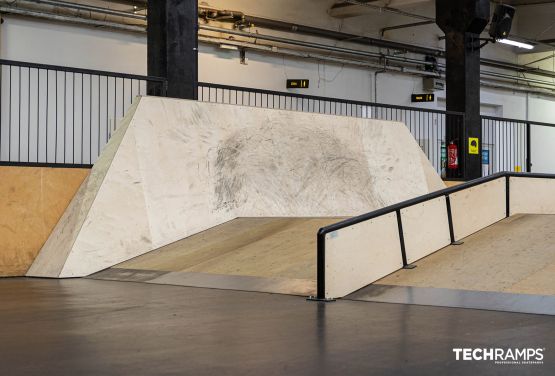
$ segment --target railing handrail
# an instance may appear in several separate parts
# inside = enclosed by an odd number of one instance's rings
[[[517,123],[534,125],[551,127],[555,127],[555,123],[537,122],[539,121],[527,120],[517,119],[511,118],[507,118],[491,116],[482,115],[481,118],[484,120],[489,120],[502,122],[511,123]]]
[[[108,71],[79,68],[46,64],[0,59],[0,65],[13,66],[43,70],[47,70],[58,71],[81,74],[113,77],[120,78],[131,79],[155,82],[165,83],[168,79],[161,77],[140,75]]]
[[[494,180],[507,176],[512,177],[547,178],[555,178],[555,174],[534,173],[514,172],[504,171],[476,179],[451,187],[446,188],[382,208],[357,216],[320,228],[318,233],[323,235],[335,231],[384,215],[418,204],[444,196]]]
[[[198,86],[201,87],[241,91],[253,93],[272,95],[285,96],[303,99],[309,99],[319,101],[324,101],[333,102],[372,107],[380,107],[393,109],[404,110],[419,112],[437,113],[439,114],[465,116],[463,112],[446,111],[442,110],[406,106],[387,104],[375,102],[367,102],[363,101],[340,98],[327,97],[304,94],[286,92],[263,89],[252,88],[237,86],[202,82],[198,82]]]

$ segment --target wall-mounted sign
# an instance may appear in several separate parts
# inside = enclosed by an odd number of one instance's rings
[[[482,164],[485,165],[489,165],[490,163],[490,156],[489,151],[490,150],[484,149],[482,151]]]
[[[289,89],[305,89],[309,88],[309,80],[307,79],[288,79],[287,82],[287,86],[285,86]]]
[[[430,102],[434,102],[435,100],[435,95],[433,94],[414,94],[412,95],[411,96],[411,102],[413,103]]]
[[[468,148],[469,154],[474,155],[480,154],[479,153],[479,138],[475,138],[471,137],[468,140]]]

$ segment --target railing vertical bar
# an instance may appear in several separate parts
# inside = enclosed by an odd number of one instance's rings
[[[506,217],[509,217],[510,215],[510,177],[508,174],[505,178],[506,180],[505,184],[506,188]]]
[[[399,210],[396,210],[396,216],[398,227],[398,231],[400,244],[401,256],[402,254],[403,267],[406,267],[408,264],[405,245],[403,228],[401,214],[400,208]]]
[[[75,73],[72,73],[72,160],[74,164],[75,162],[75,121],[76,117],[75,104],[76,91],[75,78]]]
[[[31,140],[30,136],[31,130],[31,103],[30,105],[31,99],[31,69],[29,66],[28,71],[28,90],[27,103],[28,107],[27,116],[27,134],[28,138],[27,147],[27,161],[31,163],[30,156]]]
[[[110,77],[106,76],[106,143],[108,143],[109,139],[109,128],[110,124],[109,119],[109,78]]]
[[[121,106],[122,112],[122,117],[124,116],[125,112],[125,78],[122,78],[122,108]]]
[[[64,111],[64,125],[63,127],[64,131],[63,135],[63,140],[64,150],[63,148],[64,154],[64,163],[66,163],[66,140],[67,124],[66,120],[67,114],[67,106],[66,108],[67,102],[67,72],[64,72],[64,107],[63,105]]]
[[[55,135],[54,154],[54,163],[58,162],[57,161],[58,141],[58,71],[55,71],[55,91],[54,89],[55,95]]]
[[[446,207],[448,219],[449,231],[450,235],[451,243],[455,243],[456,241],[454,233],[454,228],[452,214],[451,204],[449,195],[445,195],[446,203]]]
[[[18,160],[21,160],[21,147],[22,149],[21,140],[21,97],[22,99],[21,92],[21,67],[18,67]]]
[[[39,138],[40,132],[40,69],[37,69],[37,119],[36,140],[37,149],[36,154],[36,161],[38,164],[40,158],[39,154],[40,146]]]
[[[81,158],[80,163],[84,163],[84,75],[82,72],[81,77]]]
[[[527,122],[526,127],[526,168],[527,172],[531,172],[532,167],[531,156],[531,124]]]
[[[322,300],[326,300],[326,282],[325,269],[326,259],[325,234],[320,232],[319,232],[317,236],[317,299]]]
[[[46,120],[45,127],[45,162],[48,163],[48,138],[49,110],[49,94],[50,90],[49,85],[49,71],[50,70],[46,69],[46,108],[45,113],[46,111],[45,122]]]
[[[93,75],[89,74],[89,163],[92,164],[92,110],[93,112],[92,105],[92,79]],[[122,107],[124,102],[124,97],[122,97]]]
[[[97,158],[100,154],[101,144],[101,106],[100,102],[101,96],[101,83],[100,85],[101,80],[100,75],[97,75],[98,79],[98,96],[97,100],[98,106],[97,130],[97,145],[98,143],[97,152]],[[132,92],[132,84],[133,80],[131,78],[131,94]],[[131,97],[132,99],[132,94]]]
[[[3,129],[2,125],[3,121],[2,112],[2,101],[3,81],[3,77],[4,65],[0,63],[0,162],[2,159],[2,129]]]

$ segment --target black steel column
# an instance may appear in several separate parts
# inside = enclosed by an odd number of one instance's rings
[[[164,77],[168,79],[167,95],[174,98],[197,99],[198,69],[198,19],[197,0],[157,0],[148,2],[148,75],[153,76]],[[148,95],[162,95],[162,89],[158,83],[148,83]]]
[[[436,21],[439,27],[445,32],[446,58],[447,110],[465,113],[465,119],[462,125],[455,116],[448,117],[446,133],[446,143],[454,142],[459,150],[459,170],[447,170],[448,178],[456,178],[473,179],[481,177],[482,173],[481,161],[482,139],[482,128],[480,116],[480,34],[488,24],[490,13],[490,5],[489,0],[436,0]],[[478,138],[478,153],[470,154],[469,145],[470,138]]]

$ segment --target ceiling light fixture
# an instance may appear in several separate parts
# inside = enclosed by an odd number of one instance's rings
[[[509,39],[498,39],[497,42],[513,46],[520,48],[531,50],[534,49],[534,46],[530,44],[516,41]]]
[[[226,44],[222,43],[218,46],[222,49],[231,50],[238,50],[238,47],[234,45]]]

